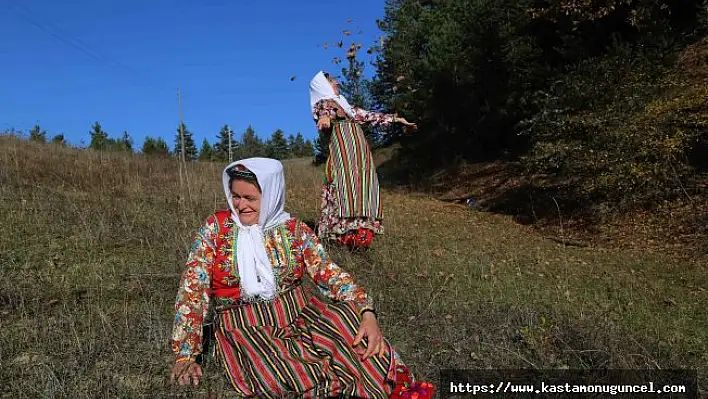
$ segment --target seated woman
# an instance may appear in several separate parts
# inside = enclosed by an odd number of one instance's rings
[[[176,315],[171,344],[177,358],[170,376],[180,384],[198,384],[203,372],[195,359],[202,351],[202,325],[208,308],[215,310],[215,353],[235,391],[245,397],[319,397],[344,396],[365,398],[412,397],[432,397],[432,385],[413,382],[411,374],[387,340],[383,338],[377,322],[371,297],[353,281],[351,276],[330,260],[318,238],[307,225],[285,212],[285,184],[282,164],[274,159],[252,158],[228,164],[222,176],[225,193],[230,210],[219,211],[208,217],[197,233],[180,283],[175,307]],[[332,301],[323,302],[301,283],[308,275],[322,293]]]

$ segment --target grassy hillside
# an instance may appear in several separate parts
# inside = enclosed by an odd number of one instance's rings
[[[385,184],[428,193],[450,202],[474,198],[476,209],[512,216],[521,224],[533,226],[545,235],[567,242],[644,252],[650,250],[690,260],[706,261],[708,253],[708,38],[704,38],[682,50],[671,63],[655,72],[654,81],[640,71],[655,68],[644,60],[619,57],[600,58],[571,71],[565,78],[568,87],[583,83],[577,90],[559,90],[569,103],[567,109],[555,102],[553,108],[564,112],[539,112],[532,120],[539,136],[534,139],[537,149],[523,157],[510,157],[488,161],[450,163],[447,167],[429,168],[423,173],[411,172],[411,164],[420,163],[415,158],[406,164],[410,150],[404,146],[382,149],[378,157],[380,174]]]
[[[31,143],[7,135],[0,137],[0,281],[0,379],[3,383],[2,394],[12,398],[49,396],[72,397],[161,396],[181,392],[226,394],[228,387],[218,368],[208,367],[204,385],[197,389],[169,387],[165,382],[173,360],[167,344],[174,315],[172,308],[180,275],[194,230],[209,213],[225,205],[220,182],[221,164],[192,164],[183,172],[175,161],[81,151]],[[708,280],[704,264],[685,263],[657,254],[641,254],[565,246],[543,238],[505,216],[483,213],[430,198],[386,191],[383,195],[387,231],[370,253],[355,256],[333,248],[330,254],[371,292],[378,303],[382,328],[417,374],[426,379],[436,379],[442,367],[546,367],[699,368],[703,382],[708,371]],[[306,220],[314,220],[318,212],[320,172],[306,161],[286,161],[289,211]]]

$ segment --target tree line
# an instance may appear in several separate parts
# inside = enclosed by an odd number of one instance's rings
[[[146,136],[139,150],[144,156],[172,156],[181,157],[184,147],[184,158],[188,161],[210,161],[225,162],[250,157],[266,157],[280,159],[311,157],[315,155],[316,143],[304,138],[301,133],[286,135],[280,128],[273,132],[269,139],[264,140],[259,137],[251,125],[237,138],[232,128],[227,124],[220,129],[213,144],[205,138],[198,149],[192,133],[183,122],[177,127],[172,149],[168,144],[166,140],[161,137]],[[128,132],[124,131],[120,138],[112,138],[103,128],[99,122],[95,122],[89,131],[90,141],[87,148],[100,151],[135,152],[134,143]],[[46,131],[36,124],[29,132],[29,140],[44,143],[49,142],[63,146],[69,146],[63,134],[58,134],[49,139]]]
[[[383,18],[377,23],[384,34],[372,62],[377,71],[368,86],[373,102],[390,111],[400,111],[407,119],[418,122],[419,130],[413,135],[397,135],[403,148],[392,162],[411,181],[424,181],[424,177],[469,162],[507,160],[520,163],[530,184],[588,209],[620,208],[645,204],[657,204],[666,199],[683,196],[699,177],[708,175],[708,100],[708,57],[708,3],[704,0],[671,1],[653,0],[386,0]]]

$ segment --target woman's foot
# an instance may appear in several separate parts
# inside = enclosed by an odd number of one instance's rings
[[[373,243],[374,236],[374,232],[372,230],[364,228],[360,228],[357,230],[353,230],[346,233],[338,237],[338,241],[341,246],[345,246],[354,251],[366,250],[370,248]]]

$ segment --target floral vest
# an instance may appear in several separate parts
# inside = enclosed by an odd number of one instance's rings
[[[236,262],[236,246],[238,229],[234,229],[235,223],[230,219],[230,210],[223,210],[215,213],[219,229],[214,241],[215,247],[211,281],[211,295],[215,297],[230,300],[236,300],[240,298],[241,291],[240,286],[240,279]],[[299,224],[296,219],[292,219],[275,229],[280,229],[281,242],[275,244],[276,248],[267,248],[269,257],[275,266],[274,272],[276,279],[276,283],[279,292],[299,283],[303,275],[304,267],[302,260],[302,251],[294,237],[299,237]]]

